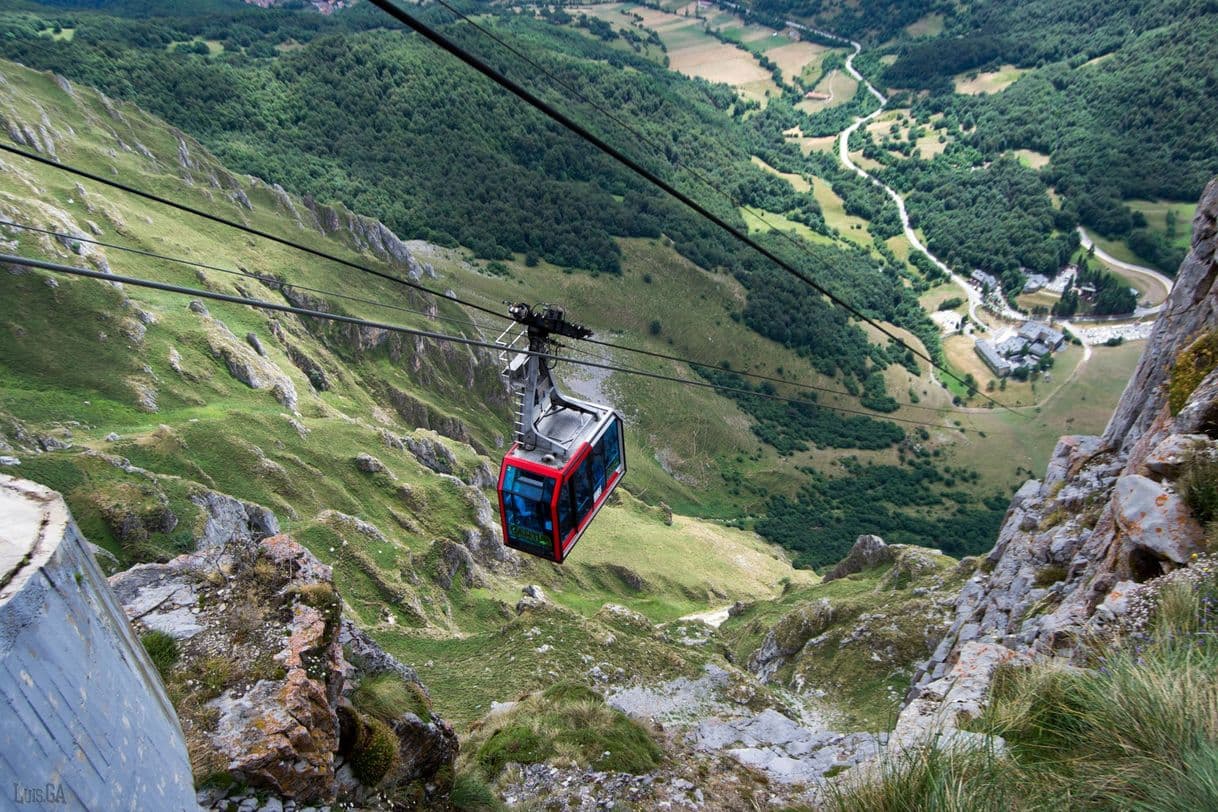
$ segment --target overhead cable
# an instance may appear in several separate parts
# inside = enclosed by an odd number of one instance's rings
[[[158,203],[300,251],[416,290],[433,296],[448,299],[462,305],[504,319],[508,317],[490,308],[433,290],[421,284],[351,261],[303,244],[194,207],[105,177],[38,154],[6,144],[0,143],[0,149],[25,158]]]
[[[502,345],[486,341],[359,318],[335,313],[149,280],[136,277],[106,273],[19,255],[0,254],[0,262],[104,281],[115,282],[177,294],[254,307],[260,309],[374,328],[427,339],[498,351],[505,350]],[[804,399],[790,398],[755,390],[726,386],[705,381],[698,381],[631,368],[522,349],[512,351],[568,363],[691,386],[859,416],[879,421],[888,421],[935,428],[946,428],[941,424],[884,415],[879,417],[867,412],[822,404]]]
[[[995,405],[1017,415],[1017,411],[999,402],[935,361],[929,354],[912,346],[883,324],[866,315],[853,305],[837,296],[807,274],[794,266],[638,162],[590,131],[567,115],[516,82],[505,77],[484,61],[388,0],[368,0],[373,4],[409,28],[457,58],[649,182],[735,238],[753,249],[785,271],[820,293],[833,303],[876,329],[927,362],[933,367]]]

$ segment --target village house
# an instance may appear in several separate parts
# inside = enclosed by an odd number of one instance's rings
[[[1053,329],[1043,322],[1027,321],[1020,327],[1018,335],[1031,344],[1039,342],[1046,346],[1051,351],[1058,351],[1064,345],[1065,337],[1063,333]]]
[[[1046,276],[1039,274],[1032,274],[1027,276],[1023,289],[1023,293],[1032,293],[1041,290],[1049,283],[1050,279]]]
[[[970,280],[974,285],[983,290],[988,290],[994,292],[1001,292],[1001,287],[998,280],[990,274],[979,269],[975,269],[970,276]]]
[[[1008,376],[1014,367],[1008,360],[1000,355],[997,349],[991,341],[983,339],[976,342],[974,346],[975,351],[991,371],[1001,378]]]

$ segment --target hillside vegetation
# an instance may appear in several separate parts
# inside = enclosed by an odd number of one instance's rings
[[[899,347],[870,337],[853,321],[743,248],[482,81],[453,67],[417,38],[378,28],[364,12],[324,22],[233,11],[209,16],[173,10],[152,20],[85,12],[14,13],[0,18],[20,58],[143,104],[213,148],[234,169],[273,179],[309,201],[341,200],[346,207],[381,219],[398,233],[437,241],[436,254],[453,260],[465,295],[488,303],[544,295],[561,301],[595,328],[619,329],[633,342],[707,361],[714,380],[743,389],[752,385],[730,373],[741,369],[838,390],[836,395],[766,383],[777,392],[863,413],[845,416],[828,409],[800,407],[778,410],[753,397],[732,404],[708,393],[685,393],[677,410],[667,389],[613,376],[606,387],[640,418],[645,453],[638,455],[640,493],[706,516],[735,516],[785,510],[774,494],[798,497],[804,468],[835,474],[829,448],[882,453],[884,463],[911,437],[888,414],[943,424],[936,438],[947,454],[959,435],[946,417],[904,404],[923,397],[945,403],[923,362]],[[764,244],[869,315],[903,329],[933,357],[939,357],[938,333],[914,297],[929,284],[883,242],[900,231],[888,197],[821,155],[806,156],[782,134],[793,125],[818,126],[794,106],[800,92],[790,84],[762,110],[748,109],[729,88],[675,75],[646,54],[614,48],[582,28],[555,25],[523,15],[499,14],[483,21],[525,47],[551,71],[602,107],[614,109],[645,137],[632,140],[629,151],[743,228],[738,209],[706,190],[702,177],[750,208],[811,228],[819,244],[775,232],[756,234]],[[824,220],[818,201],[755,163],[754,156],[773,168],[827,179],[848,213],[868,218],[873,241],[861,244]],[[975,495],[953,490],[934,500],[935,511],[980,510],[999,516],[982,501],[1010,488],[1013,468]],[[844,532],[825,539],[803,537],[795,547],[802,565],[828,564],[854,540]],[[711,274],[691,281],[701,292],[692,311],[657,293],[690,285],[691,275],[672,252]],[[553,86],[537,84],[536,70],[508,59],[501,68],[557,100]],[[55,23],[75,30],[70,49],[43,34]],[[194,37],[222,43],[224,50],[206,55],[183,45]],[[465,26],[444,29],[477,49],[485,46]],[[701,429],[682,418],[687,413],[723,415]],[[631,364],[671,374],[682,369],[632,358]],[[988,542],[976,532],[966,546],[976,552]],[[789,544],[790,532],[772,536]]]
[[[783,580],[803,580],[781,553],[750,533],[720,527],[641,503],[627,493],[606,509],[580,545],[581,557],[562,568],[505,555],[495,534],[497,519],[487,496],[507,420],[506,397],[490,354],[247,308],[6,266],[0,303],[0,444],[21,463],[10,470],[62,490],[84,532],[108,554],[110,569],[174,556],[233,521],[228,495],[273,509],[280,523],[334,570],[336,583],[354,618],[406,660],[437,663],[422,669],[429,684],[466,686],[442,695],[441,706],[456,720],[475,718],[491,700],[548,683],[551,668],[567,668],[574,648],[562,645],[518,671],[502,669],[473,692],[457,651],[471,644],[483,659],[487,641],[508,642],[507,625],[523,583],[541,583],[564,610],[562,628],[576,630],[608,600],[624,603],[659,620],[775,592]],[[3,63],[0,109],[6,121],[51,140],[59,157],[100,173],[118,172],[129,181],[394,274],[414,274],[439,285],[461,265],[435,256],[433,264],[371,253],[365,238],[373,223],[339,209],[324,209],[341,225],[328,232],[303,201],[226,170],[200,145],[132,106],[41,73]],[[156,206],[18,158],[4,157],[3,170],[13,183],[0,192],[0,218],[73,234],[62,240],[2,226],[6,250],[221,292],[289,302],[304,292],[263,281],[282,277],[321,290],[350,289],[352,270],[241,236],[217,225],[190,223]],[[395,311],[395,321],[425,326],[429,312],[469,324],[445,329],[479,335],[457,306],[360,275],[360,293],[419,313]],[[247,270],[258,278],[183,267],[90,244],[96,238]],[[312,304],[334,312],[384,317],[379,305],[315,297]],[[646,473],[647,459],[629,437],[627,453]],[[637,658],[622,656],[622,666],[643,668]],[[663,669],[682,667],[657,654]]]

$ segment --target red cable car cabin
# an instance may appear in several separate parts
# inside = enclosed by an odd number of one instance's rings
[[[498,488],[504,543],[509,547],[561,564],[626,472],[622,416],[610,407],[565,396],[555,385],[550,372],[557,347],[549,337],[553,334],[575,339],[586,339],[593,333],[588,328],[566,321],[562,309],[548,304],[534,308],[522,303],[510,306],[509,316],[522,327],[509,326],[496,341],[505,348],[500,357],[508,363],[503,372],[517,398],[515,441],[502,463]],[[520,347],[519,341],[527,336],[527,349]]]
[[[539,449],[527,450],[519,442],[515,443],[503,460],[498,486],[504,540],[507,546],[560,563],[564,560],[624,475],[626,468],[621,416],[613,410],[577,402],[581,406],[591,407],[588,411],[563,409],[541,419],[547,434],[565,434],[573,430],[578,443],[564,464],[553,454]],[[558,426],[553,423],[570,423],[574,420],[586,424],[582,426]]]

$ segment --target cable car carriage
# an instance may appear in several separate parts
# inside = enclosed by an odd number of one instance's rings
[[[593,335],[589,329],[566,321],[562,309],[546,305],[513,304],[508,312],[523,328],[510,327],[497,340],[505,349],[501,356],[507,365],[503,371],[518,399],[514,443],[503,460],[497,486],[504,541],[507,546],[561,564],[626,472],[622,416],[610,407],[576,399],[559,392],[551,376],[552,334],[581,339]],[[518,346],[527,335],[527,352]]]

